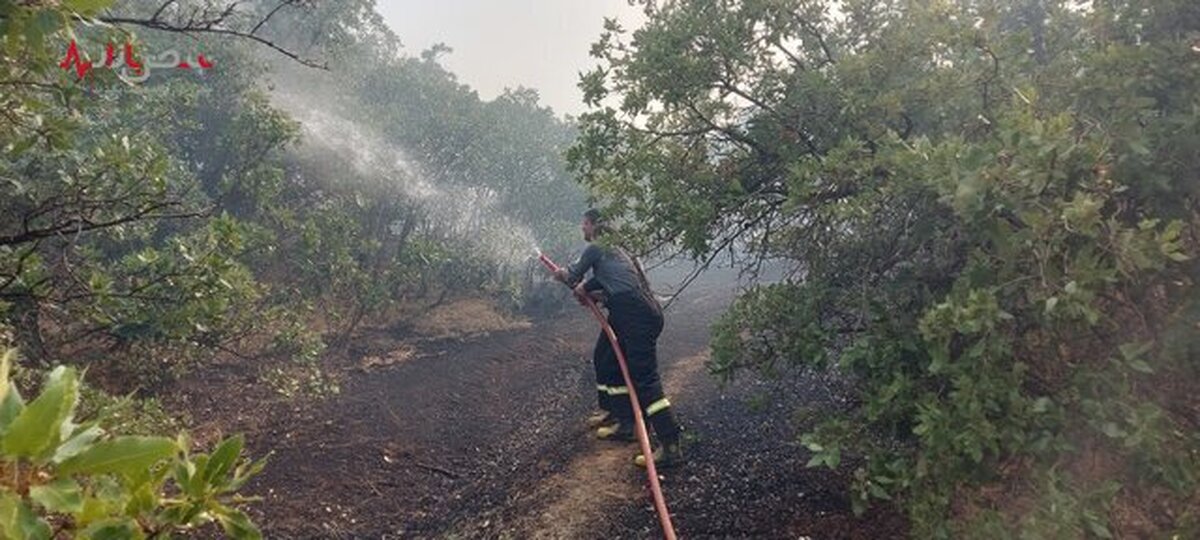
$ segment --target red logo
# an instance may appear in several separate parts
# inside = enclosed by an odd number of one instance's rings
[[[167,50],[153,58],[140,61],[135,57],[133,44],[129,43],[124,44],[122,55],[118,55],[116,47],[112,42],[106,45],[103,66],[95,66],[93,62],[84,58],[80,51],[76,40],[71,40],[63,60],[58,64],[61,69],[69,71],[73,69],[78,79],[83,80],[93,68],[101,67],[109,69],[119,70],[121,78],[134,82],[141,82],[147,79],[153,69],[162,69],[166,68],[204,70],[210,69],[214,66],[213,62],[205,58],[203,54],[198,54],[192,63],[173,50]]]

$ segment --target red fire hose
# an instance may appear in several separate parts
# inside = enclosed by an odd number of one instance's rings
[[[676,540],[676,536],[658,478],[649,441],[636,390],[629,373],[625,357],[618,343],[617,336],[598,307],[590,297],[585,296],[583,300],[599,323],[610,342],[615,353],[628,390],[635,421],[635,430],[646,464],[646,469],[654,503],[664,535],[667,540]],[[560,268],[544,254],[538,252],[539,261],[552,273],[556,274]]]

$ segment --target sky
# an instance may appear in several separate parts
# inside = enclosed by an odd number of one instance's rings
[[[637,28],[645,18],[638,8],[629,6],[626,0],[377,0],[378,10],[403,43],[406,54],[415,56],[435,43],[445,43],[454,51],[441,57],[441,62],[463,82],[477,91],[482,99],[490,100],[508,88],[523,86],[537,90],[543,104],[550,106],[559,116],[566,114],[577,115],[585,110],[577,85],[579,73],[593,68],[598,61],[588,55],[589,47],[601,34],[604,17],[616,17],[628,31]]]

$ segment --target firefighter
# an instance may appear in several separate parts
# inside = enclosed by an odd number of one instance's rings
[[[622,249],[602,242],[608,228],[598,210],[590,209],[584,215],[581,225],[584,238],[589,244],[576,262],[558,271],[556,278],[573,288],[576,296],[581,299],[601,293],[608,312],[608,321],[616,335],[639,399],[641,409],[659,442],[653,456],[657,466],[670,466],[683,462],[680,440],[681,429],[672,412],[670,403],[664,394],[657,366],[657,341],[664,324],[662,308],[653,294],[642,270],[635,260]],[[604,439],[634,440],[634,419],[627,388],[609,341],[603,334],[597,344],[594,357],[601,407],[608,413],[611,423],[599,426],[597,436]],[[634,460],[644,467],[644,457],[639,455]],[[589,271],[593,274],[585,283],[583,279]]]

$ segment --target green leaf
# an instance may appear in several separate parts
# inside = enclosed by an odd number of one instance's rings
[[[205,484],[214,485],[225,477],[233,467],[241,452],[244,445],[244,439],[240,434],[226,439],[214,450],[203,473]]]
[[[1151,374],[1154,373],[1154,369],[1142,359],[1136,359],[1128,362],[1129,366],[1136,371],[1147,374]]]
[[[22,155],[38,142],[38,137],[27,137],[16,142],[16,144],[10,149],[9,154],[10,159],[14,159]],[[10,182],[14,187],[17,193],[25,193],[26,191],[24,185],[19,182],[11,179]]]
[[[98,443],[78,455],[63,462],[58,469],[59,474],[70,474],[74,473],[97,474],[113,473],[127,478],[131,478],[146,474],[149,468],[159,461],[171,457],[177,450],[174,440],[158,437],[125,436]]]
[[[0,358],[0,402],[3,402],[7,396],[10,386],[10,375],[11,365],[16,355],[16,349],[9,349],[4,351]]]
[[[134,520],[129,518],[122,519],[110,519],[94,523],[83,531],[80,536],[87,539],[94,540],[138,540],[146,538],[144,533]]]
[[[192,458],[192,461],[196,474],[192,474],[189,483],[181,486],[185,492],[194,497],[201,497],[207,485],[205,481],[203,471],[205,471],[209,460],[209,456],[204,454],[199,454]]]
[[[73,479],[63,478],[48,484],[31,487],[29,493],[30,499],[37,503],[50,512],[73,514],[83,510],[83,499],[80,487]]]
[[[16,349],[7,349],[0,358],[0,436],[7,432],[8,428],[24,407],[23,402],[16,387],[11,384],[10,377],[11,365],[16,356]]]
[[[126,515],[138,515],[153,512],[159,503],[159,495],[157,492],[158,485],[152,482],[141,485],[131,494],[132,496],[125,508]]]
[[[226,486],[224,491],[228,492],[239,490],[245,483],[264,469],[271,454],[267,456],[248,464],[243,463],[236,468],[232,481]]]
[[[105,496],[106,497],[84,497],[82,509],[73,516],[77,525],[81,527],[86,527],[93,523],[97,523],[106,521],[110,515],[121,512],[125,502],[124,500],[120,500]]]
[[[36,458],[48,453],[57,447],[60,440],[62,424],[71,416],[78,398],[78,381],[75,369],[59,366],[48,376],[46,385],[41,394],[19,413],[5,434],[3,441],[3,449],[8,455]]]
[[[1127,433],[1115,423],[1116,422],[1105,422],[1101,427],[1101,431],[1110,438],[1118,438],[1123,436]]]
[[[93,14],[110,6],[113,0],[64,0],[63,5],[69,9],[84,14]]]
[[[827,463],[830,469],[836,469],[840,464],[841,457],[841,453],[840,448],[833,448],[829,453],[826,459],[826,463]]]
[[[76,434],[58,447],[52,458],[53,463],[61,463],[66,460],[79,454],[85,450],[104,433],[98,426],[92,426]]]
[[[0,404],[0,436],[7,432],[12,423],[23,410],[25,406],[23,401],[16,387],[12,387],[6,394],[4,399]]]
[[[44,9],[39,11],[35,17],[30,22],[25,25],[25,34],[27,39],[31,42],[42,42],[46,36],[51,34],[58,30],[62,22],[62,17],[55,10],[49,9]]]
[[[224,507],[220,507],[216,512],[216,516],[227,535],[235,539],[261,540],[262,534],[246,515],[241,511]]]
[[[1091,532],[1099,538],[1106,539],[1111,539],[1114,537],[1105,524],[1092,520],[1088,520],[1088,526]]]
[[[174,465],[173,470],[173,477],[179,486],[190,486],[190,480],[194,473],[194,466],[189,462],[185,460],[177,460]],[[190,495],[190,490],[188,490]]]
[[[1147,352],[1151,350],[1153,346],[1153,342],[1149,341],[1139,343],[1135,342],[1122,344],[1118,348],[1124,359],[1128,361],[1139,358]]]
[[[42,540],[51,538],[52,531],[48,524],[34,513],[29,508],[21,498],[5,490],[0,496],[0,533],[4,533],[0,537],[11,540]]]

